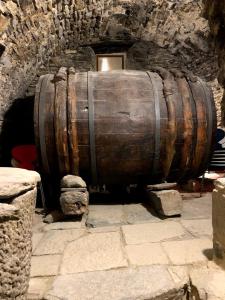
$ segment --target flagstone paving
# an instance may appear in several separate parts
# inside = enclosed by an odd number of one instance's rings
[[[184,198],[184,216],[178,218],[160,219],[154,211],[141,203],[106,205],[90,205],[89,216],[84,216],[82,221],[72,221],[58,222],[51,224],[44,224],[38,214],[34,227],[32,264],[28,300],[84,300],[88,299],[99,300],[113,299],[117,300],[152,299],[183,299],[190,281],[189,276],[190,268],[202,266],[207,269],[212,257],[211,194],[206,194],[200,198]],[[191,273],[196,282],[202,285],[202,281],[196,280],[197,269]],[[223,278],[223,274],[219,274],[217,278]],[[205,270],[204,277],[209,274]],[[221,293],[224,293],[223,287]]]

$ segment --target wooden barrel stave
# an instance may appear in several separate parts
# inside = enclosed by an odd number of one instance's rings
[[[78,116],[77,109],[76,83],[76,78],[75,69],[71,68],[70,67],[68,74],[68,92],[67,109],[68,119],[67,123],[68,127],[68,140],[69,152],[70,170],[70,174],[77,175],[79,175],[79,156],[78,143],[78,139],[77,124],[76,124]]]
[[[199,85],[198,81],[194,82],[189,81],[189,85],[192,92],[193,97],[195,101],[196,106],[197,120],[197,127],[196,125],[197,133],[196,144],[193,157],[192,164],[190,168],[192,173],[193,172],[194,172],[194,176],[197,176],[199,171],[200,165],[202,161],[203,157],[205,151],[204,150],[207,146],[207,136],[206,134],[207,126],[206,111],[203,99],[203,95],[202,91],[199,87]]]
[[[67,95],[68,83],[67,72],[66,68],[61,68],[58,73],[55,80],[55,96],[54,115],[55,113],[54,122],[55,131],[56,147],[57,152],[58,164],[61,177],[70,173],[70,161],[69,157],[68,138],[67,114]]]
[[[42,112],[43,122],[43,129],[43,135],[42,133],[43,141],[45,147],[41,147],[44,152],[43,154],[42,152],[43,166],[46,168],[45,173],[47,176],[51,176],[51,174],[58,173],[58,171],[57,164],[55,164],[56,150],[55,144],[56,146],[56,144],[54,132],[54,116],[55,118],[54,110],[55,90],[55,86],[53,82],[52,81],[54,77],[53,75],[48,75],[50,76],[43,78],[46,83],[46,87],[45,89],[43,85],[42,87],[45,92],[43,99],[46,99],[43,104],[43,108],[39,108],[45,112],[43,114]]]

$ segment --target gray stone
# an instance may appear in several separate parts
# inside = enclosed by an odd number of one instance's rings
[[[33,277],[37,277],[56,276],[59,272],[59,268],[61,260],[61,256],[59,255],[43,255],[41,256],[33,256],[31,260],[31,272],[30,276]]]
[[[122,230],[124,235],[126,244],[130,245],[155,242],[159,242],[170,239],[175,238],[179,238],[183,237],[186,233],[184,229],[178,222],[170,221],[164,221],[166,222],[148,223],[142,224],[128,225],[122,226]]]
[[[63,253],[65,247],[67,242],[73,241],[79,238],[83,235],[85,234],[84,230],[75,229],[72,229],[68,230],[61,230],[57,231],[55,230],[51,230],[45,233],[40,242],[36,248],[34,252],[34,255],[44,255],[55,254],[59,254]]]
[[[65,217],[62,211],[58,210],[55,210],[51,212],[42,220],[46,223],[50,224],[54,222],[62,221]]]
[[[93,228],[91,227],[87,229],[89,233],[98,233],[113,232],[118,232],[120,231],[120,227],[118,226],[107,226],[103,227],[97,227]]]
[[[124,218],[123,206],[121,205],[89,205],[89,212],[88,216],[87,223],[86,223],[88,227],[100,227],[116,225],[124,224],[125,223]]]
[[[65,215],[74,216],[78,216],[83,214],[87,212],[88,210],[89,198],[89,194],[87,191],[85,192],[76,191],[74,188],[74,191],[63,192],[60,197],[60,203],[62,210]]]
[[[42,232],[38,233],[37,234],[36,232],[32,234],[32,249],[33,253],[34,251],[42,238],[44,234]]]
[[[39,181],[40,181],[40,176],[37,172],[25,170],[26,169],[10,168],[5,168],[1,167],[0,170],[0,199],[5,199],[10,198],[30,190],[34,189]]]
[[[225,299],[225,272],[222,270],[215,268],[201,267],[195,267],[191,269],[190,274],[190,279],[193,287],[195,287],[195,291],[197,288],[199,299],[204,300],[221,300]],[[194,294],[194,290],[192,287],[193,292]]]
[[[15,206],[11,204],[1,203],[0,204],[0,217],[13,218],[14,218],[18,219],[19,217],[19,208],[18,208]]]
[[[50,287],[54,279],[54,277],[35,277],[30,279],[28,292],[27,299],[28,300],[38,300],[43,299],[43,297],[45,293]]]
[[[82,223],[79,219],[79,221],[73,220],[75,221],[70,221],[56,222],[51,224],[47,224],[44,228],[43,231],[55,230],[59,230],[74,229],[81,229],[82,225]]]
[[[177,241],[173,241],[163,242],[162,245],[168,256],[173,265],[178,265],[195,264],[206,263],[208,260],[208,258],[212,259],[212,241],[209,239],[204,238],[200,239],[196,239]]]
[[[123,255],[122,245],[119,233],[115,232],[111,232],[107,233],[96,233],[90,234],[76,241],[69,243],[66,248],[63,255],[61,270],[61,274],[68,274],[100,270],[105,270],[115,268],[123,267],[127,266],[127,262]]]
[[[73,175],[68,175],[64,177],[63,177],[61,181],[61,188],[86,188],[87,186],[85,182],[81,177]]]
[[[195,237],[209,236],[212,237],[212,220],[210,219],[197,219],[195,220],[181,220],[181,224],[185,227],[185,229],[189,232]]]
[[[174,190],[165,190],[161,191],[152,191],[148,193],[151,201],[156,211],[161,215],[166,216],[170,216],[181,215],[182,211],[182,200],[181,196],[178,191]]]
[[[159,216],[155,216],[155,213],[152,208],[151,209],[148,205],[140,204],[126,204],[128,205],[124,205],[123,209],[124,211],[124,217],[125,223],[132,224],[140,223],[153,222],[157,222],[161,220],[157,217]]]
[[[185,198],[187,199],[183,201],[183,206],[182,219],[190,219],[188,220],[195,219],[210,219],[212,216],[212,197],[211,193],[207,193],[200,197],[198,193],[196,198],[196,194],[193,195],[193,197]]]
[[[175,283],[170,274],[165,266],[152,266],[146,267],[140,267],[134,268],[113,270],[83,273],[77,274],[60,276],[56,278],[50,291],[44,297],[45,300],[51,300],[55,299],[62,300],[73,300],[77,299],[88,300],[101,300],[105,299],[118,300],[157,299],[163,300],[170,299],[182,299],[184,283],[183,280]]]
[[[146,189],[149,191],[154,191],[169,190],[174,188],[177,187],[177,183],[160,183],[162,184],[149,185],[148,184]]]
[[[169,265],[168,270],[175,283],[181,285],[183,283],[184,287],[188,282],[189,284],[189,266],[170,266]],[[182,298],[182,300],[186,299],[187,298]]]
[[[169,264],[169,261],[167,257],[165,252],[161,246],[160,243],[145,243],[147,244],[135,245],[127,245],[125,248],[129,262],[133,265],[137,265],[141,266],[142,265],[158,265]]]

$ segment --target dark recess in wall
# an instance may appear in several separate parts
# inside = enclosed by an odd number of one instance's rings
[[[134,42],[134,41],[125,42],[123,41],[104,41],[104,42],[88,45],[86,46],[90,46],[93,49],[96,54],[106,54],[113,53],[126,52],[133,46]]]
[[[6,48],[4,45],[0,44],[0,58],[4,52]]]
[[[11,166],[11,152],[12,148],[18,145],[33,144],[35,143],[34,138],[34,126],[33,117],[34,101],[34,97],[29,97],[22,99],[16,99],[10,108],[5,114],[0,137],[0,166]]]

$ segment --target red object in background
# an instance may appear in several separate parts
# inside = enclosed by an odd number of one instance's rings
[[[16,165],[16,167],[30,170],[34,170],[36,169],[37,153],[35,145],[21,145],[13,148],[11,152],[12,157],[15,161]]]

